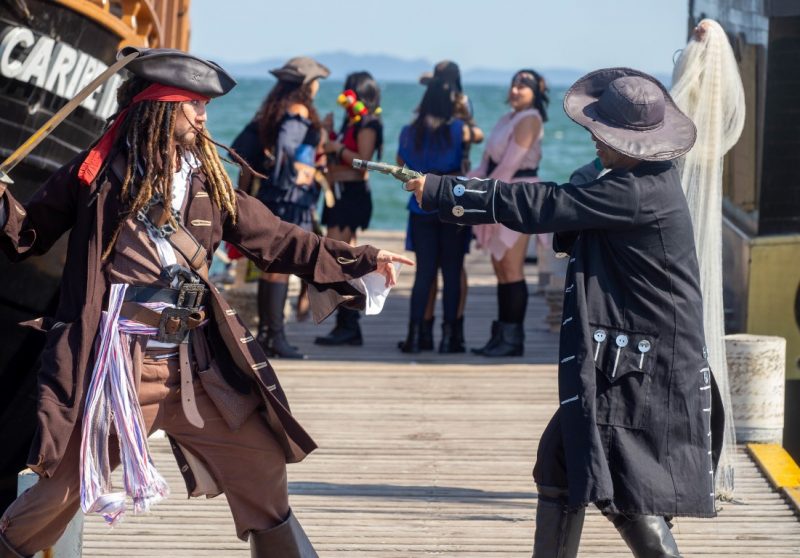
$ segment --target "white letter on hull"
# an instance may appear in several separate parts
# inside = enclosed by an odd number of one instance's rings
[[[16,27],[9,30],[5,35],[0,43],[0,74],[9,78],[16,78],[22,69],[22,62],[17,60],[12,60],[11,56],[16,47],[20,46],[26,49],[34,44],[35,41],[33,33],[29,28]]]
[[[47,81],[44,86],[45,89],[61,97],[66,97],[66,91],[68,83],[68,78],[70,71],[74,68],[78,55],[75,49],[64,43],[57,43],[54,54],[50,72]]]
[[[47,79],[47,74],[55,41],[51,37],[42,36],[37,41],[24,63],[18,79],[25,82],[34,83],[43,89]]]

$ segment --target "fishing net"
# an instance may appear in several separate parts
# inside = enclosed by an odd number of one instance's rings
[[[677,62],[673,74],[672,96],[680,108],[697,126],[697,140],[692,150],[678,162],[681,173],[681,180],[693,221],[704,304],[704,323],[709,362],[720,390],[725,408],[725,429],[723,447],[716,479],[716,491],[719,498],[729,500],[733,498],[735,437],[725,351],[722,269],[722,186],[723,157],[737,141],[744,125],[745,111],[744,91],[735,57],[726,33],[716,21],[705,19],[699,25]]]

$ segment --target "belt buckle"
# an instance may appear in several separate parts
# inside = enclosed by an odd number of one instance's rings
[[[201,283],[196,283],[184,282],[180,285],[176,306],[188,309],[198,309],[201,305],[203,296],[205,292],[205,286]]]
[[[158,330],[158,334],[154,337],[158,342],[181,344],[186,338],[189,330],[187,320],[192,312],[189,308],[164,308],[161,314]],[[177,329],[174,329],[175,320],[177,320]]]

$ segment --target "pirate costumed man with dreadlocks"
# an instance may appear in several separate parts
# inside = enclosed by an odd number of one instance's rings
[[[231,243],[263,270],[297,274],[319,289],[321,301],[366,305],[373,292],[359,277],[375,271],[384,276],[379,285],[393,286],[396,278],[395,262],[411,264],[406,258],[368,246],[355,247],[311,234],[278,219],[258,201],[234,189],[204,128],[208,99],[226,94],[236,82],[218,65],[172,49],[141,49],[128,68],[132,74],[117,93],[120,109],[108,130],[92,148],[57,171],[24,207],[0,186],[0,247],[14,261],[46,252],[63,233],[71,229],[56,317],[31,323],[48,333],[39,374],[39,426],[28,463],[42,478],[7,509],[0,522],[0,558],[26,556],[54,544],[80,506],[87,512],[99,512],[112,524],[124,513],[126,493],[139,513],[169,493],[148,452],[147,433],[162,428],[168,435],[191,496],[226,494],[239,538],[250,541],[252,556],[285,558],[317,556],[288,505],[286,463],[300,461],[317,446],[292,416],[284,393],[259,344],[207,278],[210,257],[222,240]],[[113,492],[108,475],[121,462],[126,492]],[[138,50],[128,46],[119,56]]]

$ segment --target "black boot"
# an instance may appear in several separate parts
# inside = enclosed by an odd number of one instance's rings
[[[493,357],[522,356],[524,351],[524,331],[522,323],[512,323],[498,322],[498,340],[493,346],[486,349],[482,352],[483,356]]]
[[[491,327],[491,331],[490,338],[484,346],[480,348],[472,348],[471,351],[475,354],[484,354],[485,351],[492,348],[500,341],[499,334],[499,321],[493,320]]]
[[[426,351],[433,350],[434,348],[433,330],[435,318],[431,318],[430,320],[423,320],[421,325],[420,340],[420,351]]]
[[[444,322],[442,325],[442,336],[439,347],[439,353],[462,353],[466,351],[463,342],[463,320],[457,320],[454,322]],[[458,332],[459,322],[462,329],[461,335]]]
[[[454,335],[455,343],[463,348],[462,352],[466,352],[465,344],[464,331],[464,320],[463,316],[455,320],[454,325]]]
[[[289,515],[283,523],[267,530],[249,532],[249,539],[251,550],[251,558],[318,558],[316,551],[299,523],[291,511]]]
[[[261,280],[259,284],[259,313],[261,317],[259,332],[257,339],[268,356],[292,359],[304,359],[304,355],[298,352],[296,348],[289,344],[284,332],[284,308],[288,292],[288,283],[272,282]]]
[[[635,558],[681,558],[675,539],[671,533],[670,527],[665,518],[661,516],[641,515],[607,514],[607,518],[613,522],[623,539],[631,550]]]
[[[356,310],[345,308],[340,308],[337,313],[335,327],[325,336],[316,338],[314,342],[316,344],[329,346],[346,344],[359,346],[363,344],[363,340],[361,330],[359,325],[360,313]]]
[[[585,514],[585,508],[570,511],[567,505],[567,490],[562,488],[541,486],[537,485],[538,494],[533,558],[573,558],[577,556]]]
[[[400,343],[399,346],[400,350],[405,353],[417,353],[421,352],[420,344],[421,330],[421,322],[410,321],[409,324],[407,337],[405,341]]]

